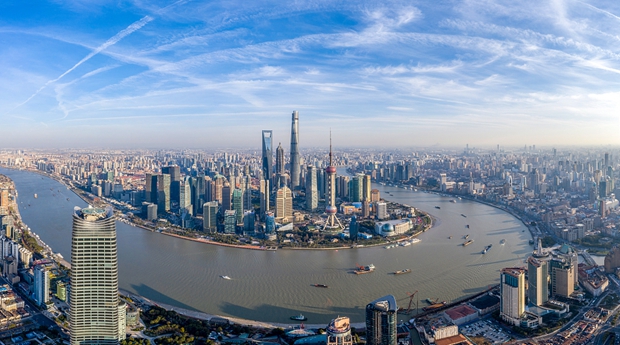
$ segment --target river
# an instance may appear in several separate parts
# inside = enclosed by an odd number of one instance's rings
[[[349,316],[353,322],[363,322],[365,304],[386,294],[393,294],[401,307],[408,304],[407,292],[418,291],[419,307],[424,307],[426,298],[450,301],[478,292],[499,281],[499,269],[511,266],[523,266],[524,258],[531,250],[529,233],[521,222],[501,210],[464,199],[452,204],[449,197],[373,184],[385,199],[406,204],[429,212],[440,220],[436,226],[419,236],[421,242],[410,246],[387,249],[380,247],[338,250],[279,250],[274,252],[237,249],[199,243],[155,233],[117,222],[120,288],[166,304],[207,313],[261,321],[289,323],[289,317],[301,313],[308,317],[308,323],[326,323],[336,316]],[[57,181],[34,173],[0,168],[0,172],[12,178],[19,194],[18,203],[23,221],[46,243],[69,260],[73,207],[87,204]],[[366,265],[372,263],[377,267],[375,272],[358,276],[348,272],[357,264]],[[388,273],[410,267],[413,273],[395,276]],[[466,247],[460,245],[467,233],[475,242]],[[485,256],[480,253],[487,244],[494,244]],[[329,285],[328,289],[312,287],[317,283]],[[220,279],[220,275],[229,275],[231,280]],[[500,239],[506,239],[506,245],[499,245]]]

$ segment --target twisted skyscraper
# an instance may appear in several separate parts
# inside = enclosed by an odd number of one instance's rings
[[[291,143],[290,155],[291,173],[291,189],[295,189],[296,187],[300,186],[300,160],[298,148],[299,136],[299,115],[297,111],[293,111],[292,116]]]

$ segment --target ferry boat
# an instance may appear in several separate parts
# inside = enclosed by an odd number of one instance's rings
[[[328,285],[322,284],[314,284],[315,287],[326,288],[328,288]]]
[[[469,240],[465,242],[461,245],[465,246],[469,245],[474,242],[472,241],[474,240]]]
[[[304,315],[300,313],[299,315],[295,316],[291,316],[290,318],[291,320],[300,321],[306,321],[307,319],[308,318],[304,316]]]
[[[394,275],[398,275],[402,274],[411,273],[411,269],[405,269],[401,270],[393,272]]]
[[[373,272],[375,270],[375,266],[372,264],[371,264],[367,266],[357,266],[355,270],[353,272],[356,274],[364,274]]]
[[[222,277],[220,278],[227,280],[231,280],[231,278],[230,277],[226,275],[219,276]]]
[[[503,239],[501,241],[500,239],[500,244],[503,245],[507,242],[505,241],[507,240]]]
[[[490,245],[486,246],[482,252],[482,254],[486,254],[488,251],[492,246],[492,244],[488,244]]]

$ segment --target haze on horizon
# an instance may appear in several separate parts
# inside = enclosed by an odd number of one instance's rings
[[[260,147],[260,130],[274,129],[274,147],[280,142],[289,147],[291,111],[300,111],[300,147],[327,146],[331,126],[335,143],[343,147],[360,146],[395,147],[529,145],[620,145],[620,3],[609,1],[390,1],[386,2],[313,0],[300,2],[264,1],[148,1],[71,0],[42,2],[33,10],[30,4],[18,1],[0,3],[0,94],[0,147],[105,147],[118,148],[171,147]]]

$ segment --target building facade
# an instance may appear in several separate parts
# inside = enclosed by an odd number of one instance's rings
[[[81,208],[76,207],[73,215],[72,248],[71,260],[72,266],[70,308],[71,332],[71,345],[98,344],[118,344],[118,323],[118,273],[116,228],[112,209],[90,208]]]
[[[387,295],[372,302],[366,306],[366,345],[397,345],[397,333],[396,329],[397,319],[397,307],[395,298],[391,295]]]
[[[525,311],[525,270],[518,268],[505,268],[501,270],[500,289],[500,296],[501,300],[500,305],[500,317],[505,321],[515,325],[519,325],[520,319]]]

